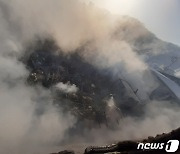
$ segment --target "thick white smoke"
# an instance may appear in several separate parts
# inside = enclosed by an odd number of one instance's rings
[[[58,142],[64,138],[65,131],[73,125],[75,119],[67,113],[67,115],[61,114],[61,111],[56,109],[52,104],[52,100],[51,96],[50,91],[37,87],[38,88],[31,88],[27,86],[25,81],[27,72],[22,64],[17,61],[14,57],[5,57],[1,54],[1,58],[0,73],[1,71],[0,80],[0,99],[1,97],[0,104],[0,153],[22,153],[24,152],[29,153],[38,152],[33,150],[41,149],[43,147],[53,143]],[[11,48],[8,49],[11,50]],[[66,116],[66,118],[63,117]]]
[[[10,1],[0,1],[0,69],[0,152],[5,154],[12,153],[18,154],[25,153],[29,154],[36,153],[39,151],[43,151],[43,153],[49,152],[48,148],[54,144],[64,139],[64,135],[68,128],[74,125],[75,119],[68,112],[66,115],[62,114],[60,109],[56,109],[52,104],[51,92],[40,87],[36,87],[34,88],[30,87],[26,84],[26,80],[28,72],[23,64],[18,60],[22,54],[23,44],[26,40],[31,38],[29,28],[25,29],[26,25],[22,26],[24,25],[19,18],[17,13],[13,15],[13,9],[11,8],[11,4],[16,4],[16,2]],[[36,31],[36,27],[32,27],[31,30]],[[29,19],[25,20],[28,21]]]
[[[59,83],[55,86],[58,90],[59,90],[64,93],[75,93],[78,91],[78,87],[77,89],[76,85],[72,84],[72,85],[69,83],[65,84],[61,82]]]
[[[22,54],[27,42],[31,41],[36,36],[40,35],[45,37],[50,35],[55,39],[63,51],[67,53],[87,44],[82,55],[87,61],[100,68],[109,68],[111,75],[121,77],[122,75],[131,82],[134,87],[138,88],[140,93],[143,97],[154,88],[155,82],[151,74],[144,78],[144,73],[148,70],[148,66],[144,63],[143,58],[139,56],[134,51],[133,40],[139,37],[148,35],[148,31],[139,23],[133,22],[129,17],[128,22],[123,18],[119,18],[118,21],[107,12],[98,9],[92,5],[87,5],[76,0],[19,0],[0,0],[0,91],[0,153],[6,154],[9,153],[21,154],[22,153],[31,154],[43,149],[48,149],[52,145],[65,139],[64,135],[67,129],[73,126],[75,120],[73,116],[68,113],[66,115],[62,114],[60,109],[55,108],[52,104],[51,91],[40,87],[30,88],[26,83],[26,79],[28,72],[23,64],[18,61]],[[157,105],[152,104],[147,110],[147,114],[142,121],[138,121],[132,118],[126,118],[123,123],[118,132],[109,132],[106,128],[99,130],[92,130],[89,134],[100,139],[106,134],[108,138],[102,140],[126,139],[138,138],[149,135],[171,130],[179,125],[178,117],[180,113],[172,108],[167,109],[165,105]],[[138,25],[143,28],[127,33],[126,27],[132,27],[132,29]],[[77,90],[76,87],[65,87],[61,83],[60,89],[69,92],[69,88],[74,88],[73,92]],[[152,124],[155,129],[149,129]],[[171,119],[174,119],[172,123]]]

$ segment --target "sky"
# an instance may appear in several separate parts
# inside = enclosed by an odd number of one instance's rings
[[[153,32],[156,36],[165,41],[171,42],[180,46],[180,0],[88,0],[94,3],[98,7],[107,9],[109,11],[114,14],[127,15],[134,17],[140,20],[149,30]]]

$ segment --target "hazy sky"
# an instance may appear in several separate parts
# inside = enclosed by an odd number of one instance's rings
[[[180,47],[180,0],[89,0],[91,1],[95,4],[100,7],[105,8],[114,14],[116,14],[129,15],[139,19],[142,23],[144,23],[147,28],[154,33],[160,38],[163,40],[171,42],[179,45]]]

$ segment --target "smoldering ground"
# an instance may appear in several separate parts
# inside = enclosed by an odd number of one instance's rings
[[[123,75],[132,85],[140,90],[139,94],[145,99],[147,94],[155,88],[156,83],[152,76],[148,74],[144,79],[144,72],[148,70],[148,66],[144,61],[143,56],[139,56],[134,50],[134,39],[149,36],[149,32],[144,28],[142,24],[129,17],[121,17],[116,19],[107,12],[102,11],[91,4],[90,5],[74,0],[56,0],[52,1],[46,0],[0,0],[0,100],[0,153],[8,154],[9,153],[15,153],[19,154],[24,153],[30,154],[37,153],[42,150],[45,154],[52,146],[65,139],[64,135],[67,130],[72,127],[77,119],[69,113],[62,114],[61,109],[52,105],[52,93],[50,89],[45,89],[39,86],[31,87],[26,83],[26,79],[29,73],[24,64],[19,61],[20,57],[23,55],[28,43],[34,40],[36,36],[46,37],[50,36],[54,38],[60,48],[67,54],[76,50],[87,43],[81,55],[87,62],[91,63],[100,70],[103,68],[109,68],[109,73],[114,77],[120,77]],[[88,142],[91,136],[91,141],[104,142],[111,140],[132,139],[140,138],[170,130],[179,126],[179,116],[178,107],[174,107],[163,102],[149,104],[146,108],[146,115],[140,119],[137,119],[128,117],[123,120],[118,131],[110,131],[106,127],[99,129],[93,129],[87,133],[92,135],[76,136],[72,141],[78,142]],[[163,46],[163,42],[151,42],[149,46],[154,47],[152,53],[153,55],[159,44]],[[140,27],[137,31],[127,32],[123,27],[129,27],[129,29],[134,29],[134,27]]]

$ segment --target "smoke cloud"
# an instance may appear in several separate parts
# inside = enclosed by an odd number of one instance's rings
[[[144,57],[137,54],[134,49],[134,39],[149,36],[148,31],[138,22],[132,22],[135,20],[128,17],[128,21],[124,20],[124,17],[114,18],[109,13],[96,8],[93,4],[87,4],[74,0],[56,0],[52,1],[46,0],[0,0],[0,93],[0,153],[12,153],[19,154],[23,153],[30,154],[40,151],[47,153],[53,145],[64,140],[66,131],[73,126],[76,120],[70,113],[63,113],[53,105],[51,90],[37,86],[33,88],[27,85],[26,80],[29,72],[18,59],[24,54],[24,50],[27,46],[27,42],[31,42],[36,36],[46,37],[50,36],[54,38],[61,49],[67,54],[83,47],[82,57],[87,61],[100,69],[109,68],[109,73],[115,78],[123,77],[131,83],[135,89],[139,89],[139,95],[146,99],[147,94],[155,88],[157,84],[149,71],[147,65],[144,61]],[[163,102],[160,103],[153,103],[147,106],[145,117],[139,120],[128,117],[124,119],[118,131],[109,132],[108,128],[94,129],[88,134],[100,141],[127,139],[134,139],[144,137],[148,135],[154,135],[163,131],[169,131],[179,126],[179,112],[173,107],[169,106]],[[65,85],[60,83],[56,86],[66,92],[76,92],[78,87],[71,85]],[[142,27],[135,32],[129,32],[125,28],[130,26],[134,28],[139,25]],[[75,138],[79,141],[87,141],[88,135],[84,137]],[[105,133],[107,135],[106,139],[103,138]]]
[[[58,89],[62,92],[67,93],[76,93],[78,90],[79,89],[75,86],[77,85],[72,84],[71,86],[69,83],[65,84],[61,82],[57,84],[56,87]]]

